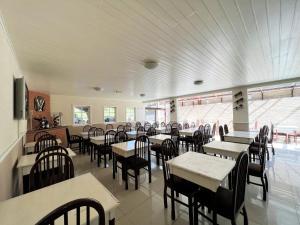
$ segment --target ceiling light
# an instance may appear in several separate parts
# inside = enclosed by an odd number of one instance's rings
[[[194,83],[194,85],[199,85],[203,83],[203,80],[195,80]]]
[[[92,88],[96,91],[100,91],[98,92],[105,90],[103,88],[96,86]]]
[[[144,97],[145,95],[146,94],[142,93],[141,92],[140,97]]]
[[[123,92],[119,90],[118,90],[113,91],[116,93],[118,94]]]
[[[144,67],[150,70],[156,68],[158,66],[158,62],[154,60],[144,60]]]

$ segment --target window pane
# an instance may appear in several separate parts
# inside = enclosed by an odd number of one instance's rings
[[[88,106],[77,106],[73,108],[73,121],[75,125],[84,125],[90,123],[90,107]]]
[[[105,107],[104,110],[104,122],[116,122],[116,107]]]
[[[135,108],[126,108],[126,120],[127,122],[131,122],[135,121]]]

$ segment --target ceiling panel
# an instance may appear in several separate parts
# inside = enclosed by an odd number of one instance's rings
[[[0,0],[1,13],[23,73],[27,76],[30,88],[55,94],[90,96],[99,96],[109,98],[136,99],[144,100],[191,94],[243,85],[300,77],[300,4],[298,0],[142,0],[75,0],[71,1],[51,0],[40,1],[36,0],[19,1],[15,0]],[[148,70],[142,65],[145,59],[157,60],[160,64],[153,70]],[[105,90],[97,93],[91,88],[95,86],[101,86]],[[194,86],[193,81],[200,79],[204,81],[201,86]],[[141,98],[139,93],[145,93],[147,97]],[[123,92],[117,94],[116,89]]]

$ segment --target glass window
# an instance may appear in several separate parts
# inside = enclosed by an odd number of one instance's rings
[[[105,107],[104,110],[104,122],[116,122],[116,107]]]
[[[126,122],[131,122],[135,121],[135,108],[133,107],[129,107],[127,108],[126,109]]]
[[[90,106],[74,106],[73,109],[73,124],[76,125],[81,125],[90,124]]]

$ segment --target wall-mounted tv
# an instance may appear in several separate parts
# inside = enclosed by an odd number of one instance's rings
[[[28,88],[25,81],[24,77],[20,78],[15,78],[14,81],[14,119],[25,119],[28,117],[29,103],[29,95]]]

